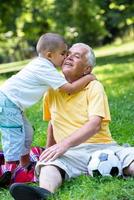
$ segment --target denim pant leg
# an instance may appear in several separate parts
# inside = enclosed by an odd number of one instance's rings
[[[15,161],[19,160],[22,153],[22,151],[24,147],[25,135],[23,121],[22,115],[22,111],[13,103],[4,95],[3,96],[1,92],[0,95],[0,131],[2,135],[1,136],[2,146],[4,154],[5,160],[8,161]]]
[[[24,114],[22,115],[24,124],[25,138],[24,147],[22,153],[22,155],[25,155],[30,153],[31,146],[33,138],[33,132],[34,132],[32,127],[30,123]]]

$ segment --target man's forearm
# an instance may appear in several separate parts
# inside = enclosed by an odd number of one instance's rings
[[[101,117],[100,117],[94,116],[96,117],[92,117],[89,122],[88,122],[79,129],[73,133],[67,138],[60,142],[51,146],[48,148],[41,154],[40,159],[41,160],[47,161],[50,160],[54,160],[62,155],[71,147],[76,146],[84,142],[89,138],[91,137],[99,131],[101,124]]]
[[[60,143],[64,143],[62,144],[68,147],[68,148],[79,145],[79,144],[83,143],[88,139],[97,133],[100,129],[101,123],[101,119],[102,121],[101,117],[96,117],[91,120],[92,121],[87,122],[84,126],[73,133],[67,138],[63,141]]]

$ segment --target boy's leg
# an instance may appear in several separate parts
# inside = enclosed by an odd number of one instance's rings
[[[28,166],[30,162],[30,157],[29,156],[31,155],[27,154],[22,156],[21,155],[20,161],[20,165],[23,167]]]
[[[30,162],[30,157],[29,155],[32,142],[33,136],[33,129],[30,123],[24,115],[22,115],[24,127],[25,137],[25,141],[23,150],[20,161],[21,166],[27,166]]]
[[[5,164],[2,164],[0,168],[0,186],[5,185],[3,184],[9,183],[9,178],[10,180],[11,175],[14,171],[18,165],[22,151],[24,145],[25,133],[23,129],[23,124],[22,111],[12,102],[7,98],[4,94],[0,93],[0,123],[1,139],[3,151],[4,152]]]
[[[25,137],[25,141],[20,160],[20,164],[18,168],[16,170],[14,174],[12,182],[18,182],[22,183],[29,182],[36,182],[37,180],[35,176],[34,175],[35,162],[32,162],[30,159],[30,150],[32,141],[33,133],[33,129],[31,125],[24,115],[22,115],[23,120]]]
[[[49,166],[45,166],[41,167],[39,179],[39,186],[51,192],[52,193],[53,193],[57,190],[56,189],[60,187],[62,183],[62,177],[60,171],[56,166],[48,165]]]
[[[24,144],[25,136],[25,134],[23,130],[23,123],[22,114],[20,110],[16,107],[10,107],[12,108],[7,107],[3,107],[2,110],[3,111],[2,116],[0,116],[1,127],[0,128],[2,134],[1,138],[5,161],[8,163],[15,162],[20,160],[20,158]]]

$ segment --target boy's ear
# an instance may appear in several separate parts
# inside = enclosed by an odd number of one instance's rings
[[[53,58],[52,57],[52,52],[48,51],[46,54],[46,57],[49,59]]]
[[[84,71],[84,75],[90,74],[92,70],[91,66],[86,66],[88,67],[85,67]]]

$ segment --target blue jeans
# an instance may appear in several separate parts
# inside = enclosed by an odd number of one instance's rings
[[[32,127],[24,115],[24,113],[11,101],[1,92],[0,93],[0,131],[2,135],[1,134],[2,149],[3,147],[4,156],[6,161],[15,161],[20,160],[20,157],[29,153],[32,141],[33,133],[33,129]]]

